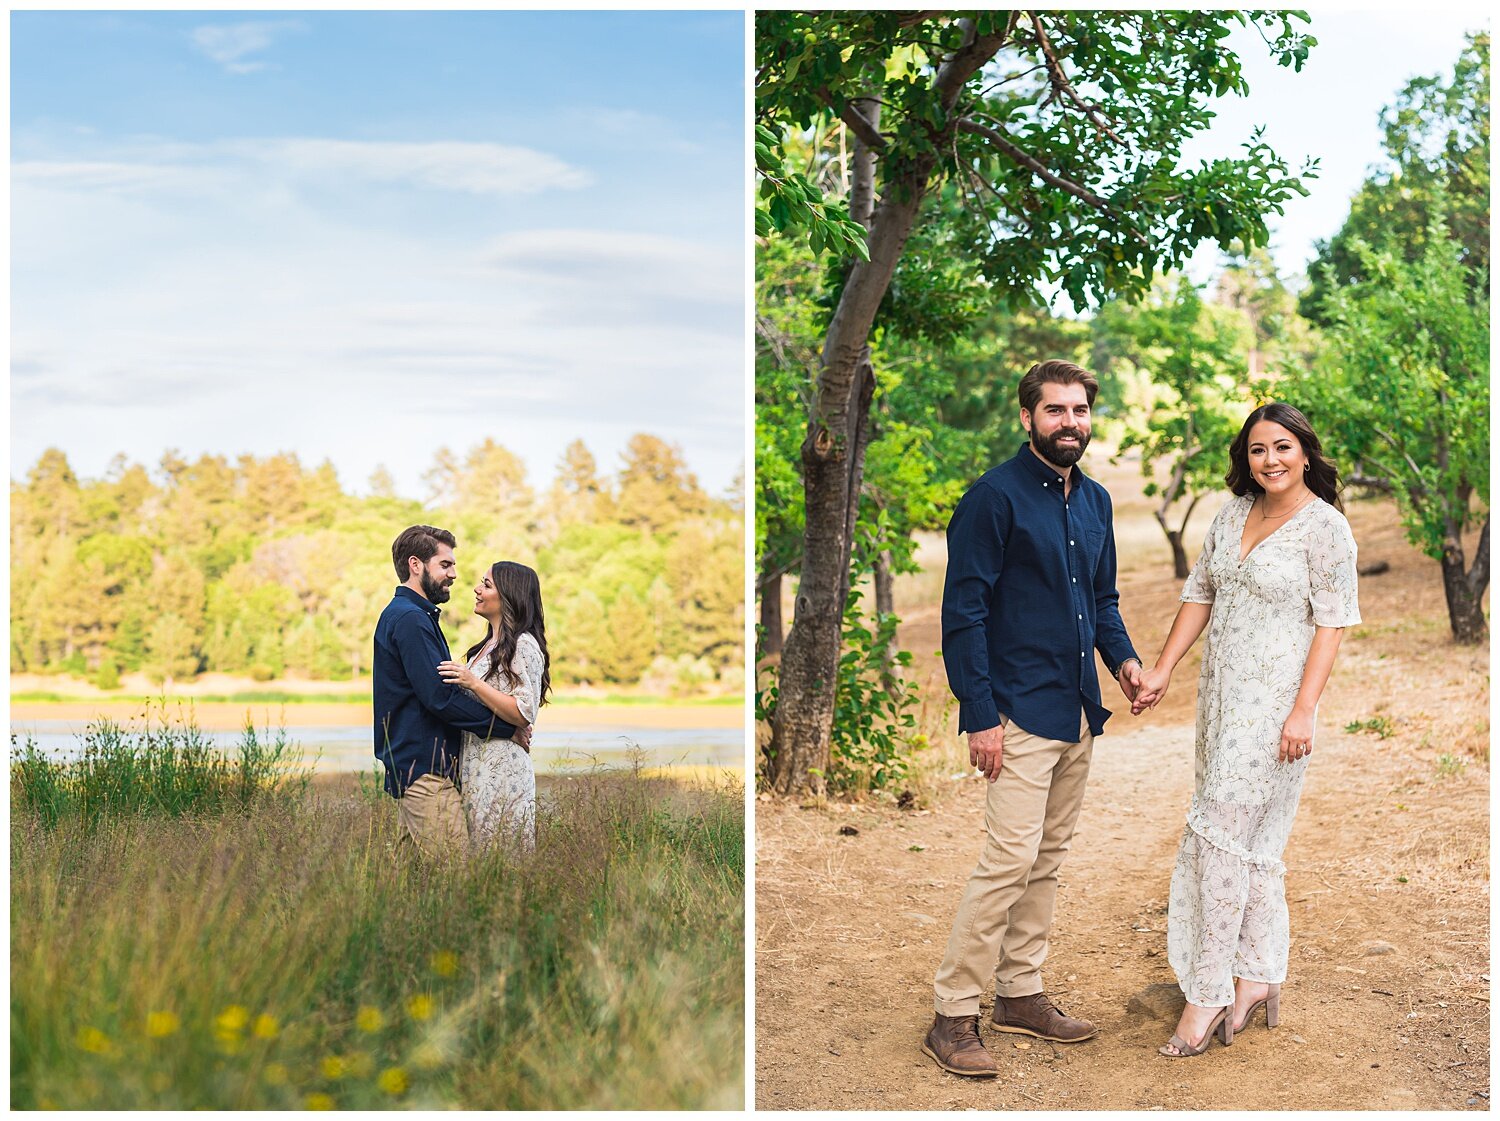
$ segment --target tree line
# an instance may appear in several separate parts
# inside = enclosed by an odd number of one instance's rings
[[[1317,44],[1300,12],[1007,12],[764,12],[757,15],[756,505],[758,714],[771,728],[762,777],[784,794],[842,783],[887,784],[903,770],[899,762],[853,771],[841,759],[866,758],[873,727],[885,735],[910,726],[889,617],[891,574],[911,567],[914,531],[941,528],[962,490],[1020,443],[1014,384],[1032,361],[1059,356],[1091,368],[1102,381],[1095,427],[1139,458],[1173,572],[1186,576],[1185,536],[1199,501],[1222,488],[1228,443],[1252,405],[1275,397],[1299,404],[1357,487],[1394,495],[1410,539],[1440,563],[1454,640],[1474,644],[1488,635],[1481,601],[1488,584],[1488,34],[1470,35],[1452,74],[1412,80],[1382,115],[1387,155],[1300,286],[1277,273],[1265,220],[1318,175],[1315,160],[1295,172],[1255,134],[1240,157],[1187,166],[1178,157],[1186,140],[1209,124],[1212,98],[1248,89],[1228,37],[1235,25],[1255,25],[1275,61],[1300,70]],[[1195,286],[1178,271],[1201,242],[1217,242],[1226,260],[1213,285]],[[781,585],[796,580],[795,619],[780,618]],[[1464,532],[1480,528],[1477,555],[1465,555]],[[868,577],[875,603],[861,603],[857,586]]]
[[[459,540],[460,576],[441,618],[451,647],[459,653],[483,633],[470,614],[469,588],[488,564],[506,558],[534,566],[541,578],[554,680],[562,684],[630,687],[661,694],[740,689],[743,678],[743,500],[705,494],[676,447],[648,434],[632,436],[613,475],[604,475],[582,440],[565,448],[549,486],[534,489],[518,456],[490,439],[459,455],[442,448],[425,477],[427,501],[399,497],[383,467],[372,476],[366,497],[345,492],[330,462],[307,468],[294,453],[263,457],[203,455],[191,463],[169,450],[153,470],[118,455],[102,479],[79,479],[62,450],[49,449],[11,490],[12,568],[11,672],[70,672],[113,688],[123,672],[142,670],[158,681],[218,671],[267,681],[288,676],[357,682],[368,677],[373,626],[397,583],[389,547],[402,528],[419,522],[451,529]]]

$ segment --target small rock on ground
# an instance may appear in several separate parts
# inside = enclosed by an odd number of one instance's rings
[[[1132,995],[1127,1002],[1127,1012],[1155,1020],[1175,1020],[1180,1016],[1186,1000],[1177,985],[1169,983],[1154,983]]]

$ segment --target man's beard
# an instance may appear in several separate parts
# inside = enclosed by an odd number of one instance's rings
[[[424,568],[421,574],[421,582],[423,593],[432,604],[439,604],[449,601],[450,593],[447,587],[439,580],[434,580]]]
[[[1079,461],[1090,440],[1090,434],[1078,428],[1067,428],[1059,429],[1049,437],[1044,437],[1033,428],[1031,435],[1031,443],[1036,452],[1049,462],[1059,467],[1065,468],[1070,467]],[[1078,440],[1077,446],[1061,446],[1057,443],[1061,438],[1070,436]]]

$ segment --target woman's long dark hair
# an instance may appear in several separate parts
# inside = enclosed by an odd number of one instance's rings
[[[1337,467],[1323,455],[1320,441],[1304,414],[1292,405],[1279,402],[1270,402],[1255,409],[1247,418],[1230,448],[1230,468],[1225,478],[1228,488],[1237,496],[1264,493],[1264,488],[1255,481],[1249,465],[1248,446],[1252,428],[1263,420],[1275,423],[1285,428],[1296,436],[1307,459],[1306,483],[1314,494],[1342,512],[1343,508],[1339,496],[1339,479]]]
[[[500,561],[491,566],[490,575],[501,602],[501,625],[497,644],[484,680],[496,683],[502,674],[507,688],[514,689],[519,685],[519,679],[511,668],[519,636],[528,633],[536,640],[543,658],[543,671],[538,704],[545,704],[550,690],[550,660],[545,633],[545,626],[538,574],[531,568],[515,562]],[[487,626],[485,637],[466,652],[465,659],[469,662],[493,637],[493,627]]]

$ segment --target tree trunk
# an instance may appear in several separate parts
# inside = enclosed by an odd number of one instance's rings
[[[759,656],[764,657],[778,654],[782,651],[784,643],[782,611],[782,574],[777,572],[772,575],[763,576],[759,582],[761,635]]]
[[[1168,530],[1167,535],[1172,552],[1174,568],[1174,574],[1177,579],[1186,579],[1190,572],[1181,532]]]
[[[853,529],[862,479],[868,412],[874,385],[867,340],[915,221],[944,137],[935,137],[935,148],[887,160],[884,188],[867,222],[869,260],[854,262],[827,331],[821,357],[821,369],[802,452],[806,528],[793,623],[783,650],[770,748],[770,782],[777,793],[823,790],[829,761],[843,610],[847,597]],[[945,116],[953,111],[966,82],[999,51],[1007,35],[976,37],[973,21],[965,20],[965,42],[938,70],[933,90]],[[872,198],[876,156],[856,137],[850,202]],[[866,100],[857,106],[868,115],[874,104]]]
[[[891,554],[887,549],[880,549],[876,555],[874,573],[875,608],[877,615],[888,615],[894,613],[893,598],[893,574]]]
[[[1488,629],[1483,607],[1483,596],[1488,583],[1489,523],[1487,519],[1482,529],[1473,568],[1466,573],[1464,552],[1456,524],[1450,524],[1450,532],[1445,535],[1441,565],[1452,634],[1455,642],[1465,645],[1478,645],[1487,642]]]

